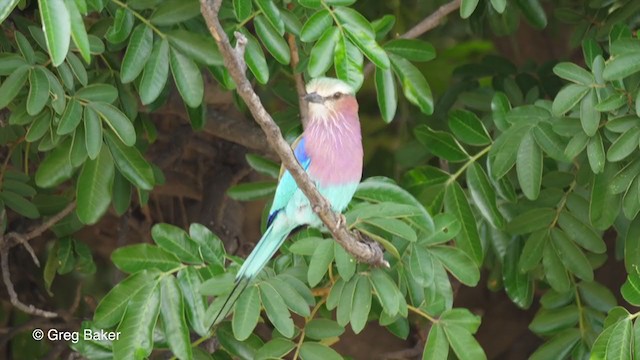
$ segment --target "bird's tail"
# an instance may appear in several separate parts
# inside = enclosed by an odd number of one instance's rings
[[[276,220],[265,232],[236,275],[235,284],[231,292],[225,300],[222,307],[214,319],[213,325],[217,325],[223,319],[228,315],[236,301],[249,284],[260,272],[283,243],[292,228],[281,223]]]

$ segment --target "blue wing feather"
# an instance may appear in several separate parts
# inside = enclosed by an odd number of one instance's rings
[[[293,195],[298,188],[298,187],[294,179],[287,169],[285,171],[278,184],[274,197],[267,221],[267,226],[270,226],[278,212],[287,205]],[[301,137],[294,150],[294,155],[305,171],[308,169],[311,160],[305,148],[305,141],[304,137]]]

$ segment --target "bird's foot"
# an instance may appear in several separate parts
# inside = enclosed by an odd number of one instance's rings
[[[345,226],[347,222],[346,219],[346,217],[342,214],[338,214],[338,218],[337,225],[339,227]]]

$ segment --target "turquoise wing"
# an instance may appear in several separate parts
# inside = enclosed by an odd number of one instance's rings
[[[297,189],[299,189],[294,179],[288,170],[285,170],[277,186],[267,222],[267,227],[271,224],[278,212],[286,206]],[[308,169],[311,160],[305,148],[305,141],[304,137],[301,137],[294,150],[294,155],[305,171]]]

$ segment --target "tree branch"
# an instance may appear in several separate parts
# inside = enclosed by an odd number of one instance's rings
[[[460,8],[461,0],[453,0],[441,6],[434,12],[413,27],[405,33],[399,36],[398,38],[409,39],[417,38],[427,32],[439,25],[444,18],[452,12]],[[368,63],[364,70],[365,77],[373,71],[374,67],[373,63]]]
[[[318,191],[296,159],[289,144],[283,139],[280,130],[262,104],[260,99],[254,91],[245,74],[246,66],[243,55],[247,39],[240,32],[235,34],[237,41],[236,48],[232,47],[226,34],[220,23],[218,16],[222,0],[201,0],[201,11],[210,31],[222,54],[225,66],[237,85],[237,91],[264,132],[270,145],[279,156],[284,166],[291,174],[299,187],[310,201],[313,209],[339,243],[359,261],[375,265],[388,265],[384,259],[381,246],[375,242],[365,242],[355,233],[350,232],[346,227],[342,216],[333,212],[329,203]]]
[[[75,202],[72,202],[61,211],[48,219],[43,223],[32,230],[25,234],[14,232],[8,233],[4,236],[0,235],[0,264],[2,277],[10,297],[10,301],[13,306],[28,314],[49,318],[58,317],[57,313],[39,309],[32,305],[25,304],[20,301],[13,285],[9,268],[9,260],[8,255],[11,248],[21,243],[25,247],[32,257],[35,263],[39,266],[39,262],[28,242],[34,238],[38,237],[74,210],[76,205]]]

